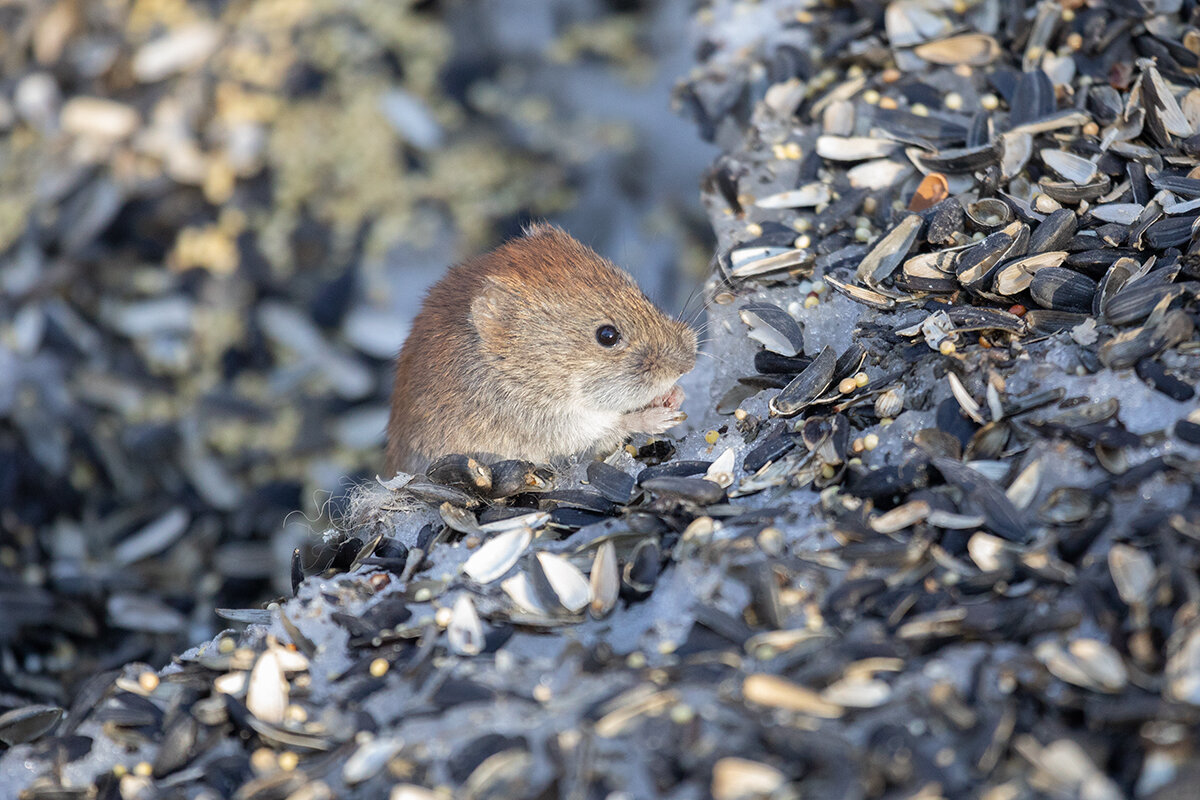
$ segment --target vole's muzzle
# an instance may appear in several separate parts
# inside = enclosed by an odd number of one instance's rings
[[[640,369],[642,373],[653,379],[669,378],[673,380],[679,376],[689,372],[695,364],[695,351],[680,347],[669,346],[667,347],[649,347],[640,353]]]

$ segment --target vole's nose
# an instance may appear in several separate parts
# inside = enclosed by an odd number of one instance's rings
[[[696,358],[695,339],[689,341],[676,343],[649,349],[642,355],[642,368],[648,374],[677,376],[687,373],[693,368]]]
[[[641,374],[652,380],[656,380],[665,377],[673,377],[688,371],[690,365],[685,365],[686,358],[683,352],[673,347],[667,346],[650,346],[638,353],[638,369]]]
[[[690,347],[686,345],[675,349],[672,355],[672,365],[675,371],[682,375],[691,371],[695,364],[696,358],[696,348],[694,340],[690,343]]]
[[[697,355],[698,345],[696,333],[690,327],[680,323],[681,333],[678,344],[674,349],[675,363],[681,375],[691,371],[695,364]]]

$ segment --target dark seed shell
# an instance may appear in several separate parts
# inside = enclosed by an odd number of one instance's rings
[[[852,376],[859,370],[866,356],[866,350],[859,342],[854,342],[841,353],[834,365],[833,377],[830,383],[833,384]]]
[[[1114,247],[1118,247],[1125,243],[1131,229],[1128,224],[1108,223],[1093,229],[1093,232],[1103,240],[1108,245]]]
[[[1200,179],[1179,175],[1162,173],[1160,172],[1150,177],[1150,182],[1157,188],[1190,198],[1200,198]]]
[[[705,473],[712,462],[697,460],[675,460],[643,469],[637,476],[637,481],[640,486],[647,480],[659,477],[686,477]]]
[[[1064,262],[1064,266],[1083,272],[1089,275],[1100,276],[1121,258],[1134,257],[1138,255],[1136,251],[1125,248],[1093,248],[1072,253]],[[1094,242],[1094,237],[1089,237]]]
[[[988,236],[976,245],[964,251],[955,266],[956,276],[965,285],[982,282],[1003,259],[1013,243],[1013,238],[1006,233],[996,232]]]
[[[640,600],[648,596],[653,590],[662,566],[662,555],[658,542],[652,538],[641,540],[634,549],[629,559],[623,566],[621,572],[621,596],[629,600]]]
[[[843,227],[861,206],[867,194],[866,189],[856,189],[844,193],[839,199],[832,203],[817,217],[816,224],[817,232],[822,235],[827,235]]]
[[[964,448],[980,426],[964,413],[957,399],[949,397],[939,403],[935,411],[937,428],[943,432],[955,436]]]
[[[803,335],[799,323],[783,309],[770,303],[747,303],[740,308],[739,315],[743,322],[751,328],[751,338],[760,342],[770,351],[786,357],[791,357],[803,352]]]
[[[1109,302],[1128,283],[1139,266],[1136,261],[1131,259],[1117,261],[1105,273],[1099,284],[1098,290],[1094,298],[1091,311],[1094,316],[1102,317]]]
[[[1126,163],[1126,174],[1129,179],[1134,202],[1144,206],[1151,201],[1153,194],[1146,171],[1145,166],[1139,162],[1130,161]]]
[[[1176,216],[1162,219],[1147,228],[1143,236],[1144,242],[1153,248],[1160,250],[1172,247],[1180,247],[1191,240],[1195,228],[1200,217],[1192,216]]]
[[[1066,251],[1048,251],[1005,261],[996,269],[992,291],[1001,296],[1012,296],[1018,294],[1028,288],[1035,273],[1040,269],[1062,265],[1067,255]]]
[[[1143,380],[1147,381],[1158,391],[1179,402],[1190,400],[1195,396],[1195,387],[1168,372],[1159,362],[1151,359],[1144,359],[1136,364],[1135,372]]]
[[[1186,442],[1193,444],[1200,445],[1200,424],[1185,419],[1177,421],[1174,427],[1174,435],[1178,438]]]
[[[1087,107],[1092,113],[1097,123],[1101,125],[1107,125],[1115,122],[1123,111],[1124,103],[1119,92],[1107,83],[1093,85],[1089,90],[1087,102]]]
[[[724,498],[725,490],[718,484],[703,478],[677,477],[664,476],[642,481],[642,487],[657,496],[664,496],[676,498],[703,506],[718,502]]]
[[[1161,260],[1157,261],[1153,268],[1141,279],[1148,284],[1171,284],[1184,268],[1177,256],[1172,260],[1170,254],[1163,254],[1166,256]],[[1195,293],[1197,284],[1190,282],[1183,284]]]
[[[1180,149],[1186,154],[1193,157],[1200,155],[1200,133],[1187,138],[1180,142]]]
[[[547,523],[548,527],[571,531],[584,527],[602,522],[610,518],[609,515],[585,509],[565,506],[553,509],[550,513],[550,518]]]
[[[894,279],[894,285],[897,289],[915,294],[923,293],[946,294],[952,294],[960,289],[958,282],[949,278],[934,278],[901,276]]]
[[[940,202],[924,212],[927,222],[926,239],[930,244],[939,245],[951,244],[954,240],[954,234],[963,232],[964,211],[960,201],[954,196]]]
[[[8,712],[0,716],[0,741],[9,746],[13,746],[34,740],[50,730],[62,716],[63,708],[46,705],[29,705]]]
[[[835,465],[845,463],[850,440],[851,425],[844,414],[839,413],[834,415],[831,421],[831,431],[829,439],[816,453],[824,463]]]
[[[492,488],[492,473],[489,467],[466,455],[451,454],[442,457],[433,462],[426,471],[426,478],[435,483],[486,496]]]
[[[377,559],[391,559],[403,561],[407,559],[409,548],[402,542],[398,540],[384,535],[376,544],[372,554],[372,558]]]
[[[1167,313],[1161,320],[1121,334],[1106,342],[1100,347],[1099,358],[1103,364],[1113,369],[1132,367],[1143,358],[1155,355],[1165,349],[1188,339],[1193,335],[1194,323],[1185,311],[1177,309]]]
[[[1092,201],[1106,194],[1111,188],[1111,179],[1106,175],[1101,174],[1086,184],[1079,184],[1069,181],[1056,181],[1045,178],[1039,181],[1038,188],[1047,195],[1060,202],[1074,205],[1084,200]]]
[[[1188,291],[1184,284],[1174,284],[1164,285],[1148,282],[1143,279],[1115,294],[1104,306],[1104,317],[1111,325],[1120,326],[1143,320],[1161,303],[1171,304]]]
[[[860,263],[856,271],[858,280],[870,286],[875,286],[890,276],[904,259],[916,241],[923,224],[922,218],[915,214],[908,214],[876,243]]]
[[[631,511],[624,517],[624,522],[628,525],[631,532],[638,534],[663,534],[669,531],[669,527],[658,514],[639,511]]]
[[[437,504],[448,502],[455,506],[465,508],[477,505],[479,501],[475,495],[454,487],[423,481],[412,481],[404,487],[404,491],[409,493],[428,503]]]
[[[1075,271],[1059,267],[1046,267],[1035,273],[1030,286],[1030,292],[1036,302],[1044,308],[1063,311],[1090,312],[1094,296],[1098,288],[1096,282]]]
[[[814,417],[805,421],[800,431],[802,440],[809,451],[815,451],[824,441],[828,439],[832,431],[831,418],[825,417]]]
[[[746,454],[743,463],[743,470],[749,474],[755,473],[768,464],[777,460],[796,447],[797,437],[793,434],[787,431],[786,425],[780,423],[777,428]]]
[[[956,174],[978,171],[999,163],[1001,154],[999,147],[994,142],[980,147],[945,149],[930,153],[909,149],[910,156],[923,170],[950,174]]]
[[[1075,230],[1080,226],[1075,216],[1075,212],[1069,209],[1060,209],[1052,212],[1035,228],[1030,236],[1030,253],[1046,253],[1060,249],[1065,249],[1075,235]]]
[[[500,499],[526,492],[546,490],[551,484],[551,475],[543,468],[537,467],[530,462],[516,459],[502,461],[491,465],[493,486],[489,496],[495,499]]]
[[[949,147],[966,142],[967,128],[959,124],[931,116],[920,116],[901,109],[887,109],[876,107],[874,111],[874,121],[876,125],[887,132],[893,139],[911,144],[932,147]]]
[[[839,248],[825,255],[818,256],[813,266],[823,269],[827,275],[832,272],[840,269],[853,267],[858,264],[869,251],[869,246],[865,244],[851,244]]]
[[[904,495],[929,485],[929,465],[924,459],[911,456],[894,465],[886,465],[864,473],[854,470],[849,471],[846,480],[846,491],[856,497],[881,501]]]
[[[654,439],[638,448],[635,458],[650,464],[660,464],[674,456],[676,449],[671,441],[664,439]]]
[[[1040,69],[1034,69],[1022,73],[1017,83],[1012,99],[1010,121],[1013,128],[1053,114],[1056,108],[1056,103],[1054,86],[1045,72]]]
[[[813,360],[803,356],[783,356],[764,349],[755,353],[754,360],[754,366],[756,371],[763,374],[780,375],[793,375],[798,374]]]
[[[831,347],[825,346],[811,363],[776,396],[770,402],[771,410],[779,416],[792,416],[801,411],[824,392],[832,381],[837,360]]]
[[[633,476],[603,461],[595,460],[588,464],[587,471],[587,478],[590,485],[605,498],[614,503],[621,505],[627,505],[633,498],[635,483]]]
[[[1163,218],[1163,210],[1157,201],[1149,201],[1129,232],[1126,240],[1129,245],[1139,249],[1143,248],[1143,237],[1148,229]]]
[[[957,280],[978,295],[984,296],[991,287],[1002,263],[1009,259],[1021,257],[1027,252],[1029,237],[1029,226],[1020,222],[1015,222],[990,235],[974,247],[964,252],[955,266]]]
[[[480,525],[525,516],[531,513],[531,507],[516,505],[495,504],[480,511],[477,517]]]
[[[576,613],[566,607],[552,583],[541,558],[535,557],[529,559],[527,573],[528,578],[534,595],[543,607],[557,614],[567,614]],[[549,562],[549,566],[554,567],[557,559],[553,559]]]
[[[1066,390],[1061,387],[1043,390],[1021,396],[1004,403],[1003,408],[1004,416],[1011,418],[1059,401],[1065,396]]]
[[[573,508],[604,515],[612,514],[615,510],[613,501],[606,498],[598,492],[573,489],[564,489],[546,492],[538,495],[539,507],[546,511],[561,508]]]
[[[1012,541],[1026,541],[1029,537],[1030,531],[1022,514],[1007,497],[1002,489],[989,479],[958,461],[946,458],[934,458],[934,464],[946,480],[963,491],[967,502],[977,508],[984,517],[986,527],[994,533]]]
[[[991,115],[981,110],[972,117],[966,140],[966,146],[970,148],[984,146],[993,139],[994,133]]]
[[[1172,133],[1190,135],[1192,132],[1186,119],[1182,120],[1182,130],[1172,127],[1172,117],[1183,117],[1180,107],[1156,68],[1148,65],[1143,72],[1140,83],[1147,111],[1146,122],[1146,130],[1159,146],[1166,148],[1173,148]],[[1154,53],[1152,49],[1147,55],[1160,57],[1163,63],[1168,63],[1173,60],[1167,52]],[[1150,38],[1146,43],[1152,47],[1156,44],[1161,44]]]
[[[765,222],[762,226],[762,233],[754,238],[737,243],[731,250],[764,247],[770,248],[774,247],[791,248],[795,238],[795,229],[773,222]]]
[[[196,745],[200,730],[198,721],[189,714],[180,714],[175,717],[168,726],[157,754],[152,765],[152,775],[157,778],[162,778],[182,768],[198,755]]]
[[[948,313],[957,331],[999,330],[1018,335],[1024,335],[1033,324],[1027,313],[1023,318],[1003,310],[980,307],[960,307],[950,309]]]

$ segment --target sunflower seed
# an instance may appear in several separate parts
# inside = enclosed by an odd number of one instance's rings
[[[814,360],[775,397],[770,402],[771,411],[780,416],[792,416],[801,411],[826,390],[832,381],[837,359],[832,349],[828,347],[823,348]]]
[[[462,593],[455,599],[450,623],[447,627],[447,640],[450,650],[458,655],[473,656],[481,652],[484,646],[484,636],[482,623],[472,599],[468,594]]]
[[[768,303],[748,303],[739,310],[740,319],[750,328],[749,338],[760,343],[770,351],[788,357],[795,356],[803,351],[803,335],[799,323],[783,309]]]
[[[887,140],[868,137],[838,136],[824,135],[817,138],[816,151],[819,156],[825,159],[837,161],[860,161],[885,157],[897,150],[898,144]]]
[[[1044,164],[1058,174],[1067,181],[1082,186],[1090,183],[1097,173],[1096,164],[1090,160],[1065,151],[1052,149],[1043,149],[1040,153],[1040,157]]]
[[[532,541],[533,533],[529,528],[521,528],[494,536],[478,548],[463,565],[463,572],[473,580],[481,584],[490,583],[502,577],[513,567]]]
[[[55,706],[34,704],[18,708],[0,715],[0,741],[10,747],[36,740],[53,728],[63,714],[63,709]]]
[[[1075,271],[1055,266],[1048,266],[1038,270],[1032,277],[1029,286],[1030,292],[1036,302],[1044,308],[1062,311],[1087,313],[1091,311],[1093,300],[1098,288],[1096,282]]]
[[[603,618],[612,611],[617,600],[620,587],[620,578],[615,547],[611,541],[606,541],[597,549],[589,579],[591,599],[590,606],[592,615],[596,618]]]
[[[1037,253],[1007,262],[1000,267],[995,276],[993,289],[996,293],[1008,296],[1015,295],[1029,288],[1037,271],[1047,267],[1059,267],[1069,254],[1065,251],[1050,251]]]
[[[992,63],[1000,54],[1000,47],[993,37],[983,34],[968,33],[950,37],[942,40],[917,45],[912,51],[919,57],[936,64],[953,66],[962,65],[981,67]]]
[[[571,613],[577,613],[587,606],[591,599],[591,591],[587,580],[579,570],[563,557],[547,552],[539,552],[534,563],[534,582],[537,583],[539,578],[544,579],[559,604]]]

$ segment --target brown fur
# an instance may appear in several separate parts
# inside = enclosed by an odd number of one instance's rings
[[[436,456],[451,452],[546,461],[594,449],[615,447],[631,431],[661,432],[670,422],[661,405],[675,380],[693,367],[697,340],[691,328],[662,314],[640,291],[630,276],[561,230],[541,224],[490,252],[455,266],[432,287],[397,360],[388,432],[387,469],[417,471]],[[596,327],[610,323],[621,331],[622,343],[610,350],[595,341]]]

